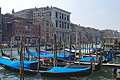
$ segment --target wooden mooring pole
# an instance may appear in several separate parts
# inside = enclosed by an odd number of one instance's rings
[[[27,43],[28,55],[28,62],[29,60],[29,39],[27,37]]]
[[[80,38],[79,49],[79,64],[80,66],[80,62],[81,52],[81,36]]]
[[[85,58],[86,56],[86,38],[85,40]]]
[[[46,47],[47,49],[46,42],[46,36],[45,39],[45,56],[46,54]]]
[[[95,37],[95,42],[96,54],[96,62],[98,62],[98,54],[97,43],[96,38]]]
[[[76,37],[75,48],[75,55],[74,59],[76,62],[76,55],[77,51],[76,53],[77,49],[77,45],[78,39],[78,34],[76,32]]]
[[[93,47],[93,38],[92,40],[92,55],[94,51],[93,50],[94,50]]]
[[[71,64],[71,46],[72,38],[70,34],[70,37],[69,46],[70,48],[69,57],[69,61]]]
[[[56,45],[55,50],[55,56],[56,58],[55,61],[56,59],[55,64],[56,68],[57,66],[57,47],[56,36],[55,37],[55,47]]]
[[[90,38],[89,41],[89,57],[91,55],[90,52]]]
[[[39,57],[37,58],[39,58],[38,67],[38,72],[39,74],[40,62],[40,37],[39,35],[38,42],[38,48],[39,52],[38,50]]]
[[[86,41],[87,43],[87,56],[88,54],[88,37]]]
[[[56,67],[56,34],[54,34],[54,67]]]
[[[22,36],[21,34],[20,43],[21,41],[20,52],[20,80],[24,80],[24,67],[23,54],[23,47],[22,40]]]
[[[63,47],[64,59],[65,61],[65,40],[63,40]]]
[[[10,58],[12,61],[12,44],[13,40],[11,36],[11,53]]]
[[[82,40],[82,53],[84,56],[84,37]]]
[[[25,50],[26,38],[24,38],[24,61],[25,59]]]

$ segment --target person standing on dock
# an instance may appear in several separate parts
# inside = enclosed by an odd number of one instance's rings
[[[108,52],[108,59],[109,61],[112,60],[112,50],[111,48]]]

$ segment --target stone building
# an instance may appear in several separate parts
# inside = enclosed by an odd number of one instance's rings
[[[54,29],[54,33],[55,33],[57,37],[57,41],[62,42],[63,38],[67,43],[69,41],[70,31],[71,31],[70,24],[70,14],[72,13],[69,12],[56,7],[51,7],[53,6],[49,7],[48,6],[46,7],[40,8],[36,8],[36,7],[31,9],[27,9],[16,12],[13,11],[13,15],[17,16],[21,16],[32,19],[39,18],[45,18],[47,20],[51,21],[53,23]]]
[[[78,41],[81,36],[81,39],[89,39],[94,41],[95,43],[95,39],[99,42],[101,41],[99,40],[103,37],[103,33],[99,30],[94,28],[81,26],[76,24],[71,23],[71,31],[73,43],[75,43],[76,39],[76,33],[78,36]]]
[[[100,30],[103,32],[105,38],[106,37],[120,37],[120,32],[119,34],[118,30],[115,30],[108,29],[104,30]]]

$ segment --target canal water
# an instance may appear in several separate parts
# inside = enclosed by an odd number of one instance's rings
[[[96,72],[95,72],[92,74],[88,76],[82,77],[73,77],[67,78],[63,77],[57,78],[58,77],[51,78],[53,77],[50,78],[49,76],[49,78],[45,76],[42,76],[42,79],[45,80],[116,80],[116,74],[111,73],[113,72],[113,69],[111,68],[106,68],[102,67],[102,69]],[[5,69],[0,66],[0,80],[19,80],[19,76],[20,77],[18,72],[13,72]],[[24,80],[34,80],[35,75],[31,75],[33,74],[29,75],[25,74],[24,76]],[[14,57],[19,59],[19,55],[17,53],[17,48],[13,48],[13,57]],[[115,60],[114,58],[111,62],[108,63],[120,63],[120,60],[118,56]],[[7,49],[3,49],[4,53],[10,55],[10,48],[5,48]],[[36,49],[32,47],[32,48],[29,49],[32,51],[34,51]],[[40,49],[43,50],[43,48]],[[1,51],[0,54],[1,56]]]

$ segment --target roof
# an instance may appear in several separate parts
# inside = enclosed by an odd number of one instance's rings
[[[63,11],[67,13],[71,14],[71,13],[62,9],[55,7],[48,7],[47,5],[47,7],[35,8],[37,7],[33,8],[26,9],[19,11],[15,12],[14,14],[20,13],[21,12],[25,12],[30,10],[34,11],[34,10],[38,11],[36,10],[44,10],[57,9]]]

